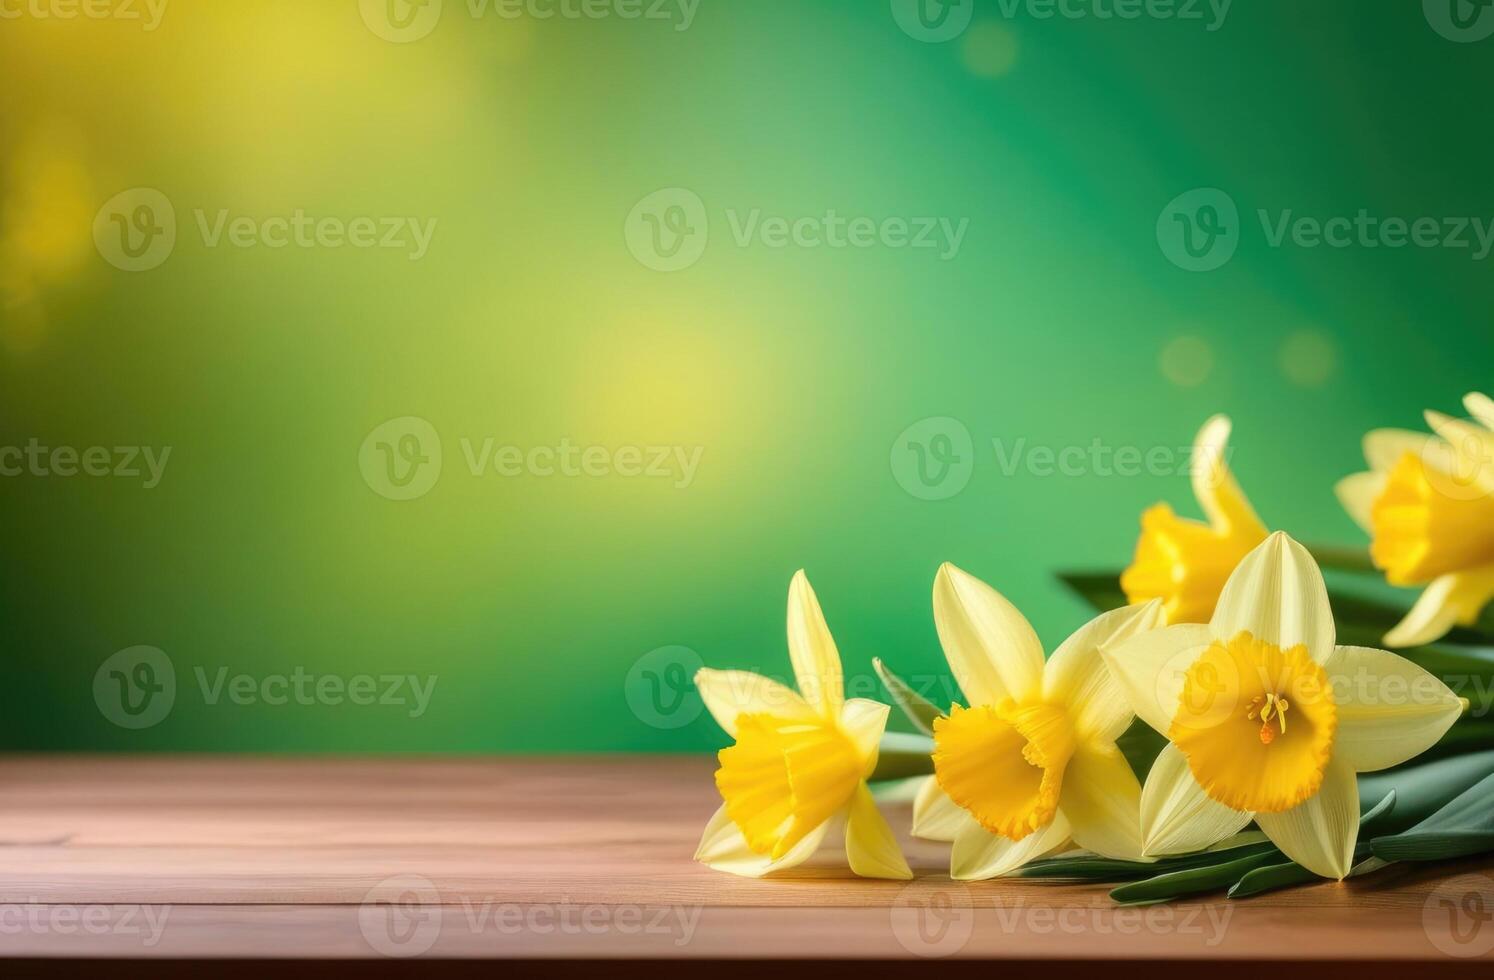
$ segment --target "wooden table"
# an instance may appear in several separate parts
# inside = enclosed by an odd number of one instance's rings
[[[1190,969],[1207,959],[1211,975],[1272,976],[1269,961],[1287,961],[1291,973],[1314,961],[1399,961],[1355,966],[1356,972],[1403,976],[1408,969],[1490,976],[1494,923],[1477,919],[1458,935],[1441,900],[1455,878],[1467,894],[1494,882],[1489,860],[1434,868],[1395,867],[1353,882],[1287,890],[1239,903],[1222,899],[1136,909],[1115,909],[1098,887],[1033,882],[955,883],[947,879],[947,846],[904,841],[918,878],[908,884],[857,879],[836,866],[835,853],[777,880],[750,880],[713,872],[690,860],[702,826],[716,805],[711,759],[696,757],[381,759],[29,756],[0,759],[0,955],[26,958],[87,957],[122,965],[182,957],[364,959],[389,967],[415,955],[454,960],[495,957],[554,963],[566,958],[657,960],[650,973],[698,973],[700,959],[728,961],[762,957],[894,960],[989,957],[1031,965],[1040,961],[1105,959]],[[907,828],[906,806],[889,810],[895,826]]]

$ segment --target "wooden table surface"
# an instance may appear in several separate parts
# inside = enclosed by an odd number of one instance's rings
[[[951,883],[946,846],[904,839],[917,878],[909,883],[860,880],[837,866],[835,853],[775,880],[751,880],[713,872],[691,861],[701,828],[717,804],[708,757],[384,759],[27,756],[0,758],[0,955],[11,957],[85,956],[120,960],[185,957],[624,959],[779,958],[928,959],[983,956],[1028,963],[1044,960],[1213,961],[1210,971],[1258,976],[1266,961],[1400,961],[1389,968],[1487,973],[1494,951],[1494,861],[1477,861],[1433,868],[1398,866],[1355,881],[1287,890],[1236,903],[1222,898],[1128,910],[1112,907],[1101,888],[1037,882]],[[907,829],[907,806],[888,808],[895,827]]]

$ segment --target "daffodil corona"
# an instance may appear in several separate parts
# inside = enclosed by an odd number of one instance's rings
[[[1177,624],[1106,647],[1103,655],[1139,717],[1170,739],[1148,775],[1140,804],[1145,853],[1155,856],[1201,850],[1239,831],[1252,820],[1288,857],[1321,876],[1340,879],[1349,872],[1360,820],[1356,772],[1384,769],[1410,759],[1437,742],[1465,706],[1439,679],[1401,657],[1376,649],[1335,645],[1335,627],[1322,575],[1306,549],[1279,531],[1248,554],[1228,580],[1209,624]]]
[[[1136,603],[1159,597],[1163,602],[1168,623],[1208,621],[1227,578],[1242,557],[1266,537],[1267,531],[1228,468],[1226,457],[1231,426],[1227,416],[1211,417],[1195,438],[1191,469],[1194,493],[1209,522],[1181,518],[1165,503],[1156,504],[1142,514],[1142,529],[1131,565],[1122,573],[1121,584],[1129,602]]]
[[[844,825],[847,860],[852,870],[861,876],[906,879],[912,876],[888,825],[876,807],[865,781],[875,768],[889,707],[866,699],[844,699],[841,660],[815,595],[802,570],[793,577],[788,598],[788,642],[799,691],[754,673],[701,669],[695,679],[704,703],[735,744],[720,752],[716,783],[724,802],[707,825],[695,858],[715,869],[755,877],[796,866],[813,854],[833,826]]]
[[[1408,614],[1384,639],[1389,646],[1402,647],[1434,642],[1457,624],[1472,625],[1494,596],[1494,401],[1481,394],[1469,394],[1464,402],[1474,421],[1459,421],[1432,411],[1426,417],[1436,436],[1397,430],[1376,430],[1366,435],[1363,448],[1371,470],[1345,478],[1335,489],[1345,508],[1371,536],[1371,558],[1393,586],[1427,586]]]
[[[1142,858],[1139,820],[1140,784],[1114,742],[1134,717],[1100,657],[1100,647],[1157,627],[1163,621],[1160,601],[1103,613],[1068,639],[1045,665],[1040,641],[1022,614],[991,587],[947,563],[939,569],[934,588],[935,622],[947,659],[970,707],[952,706],[948,716],[934,720],[934,776],[925,783],[915,803],[915,835],[952,842],[951,876],[962,880],[1000,876],[1072,842],[1108,857],[1136,860]]]

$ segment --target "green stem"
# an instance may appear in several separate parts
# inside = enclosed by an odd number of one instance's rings
[[[1367,549],[1329,545],[1308,545],[1308,550],[1321,567],[1339,570],[1379,574],[1379,570],[1375,568]]]

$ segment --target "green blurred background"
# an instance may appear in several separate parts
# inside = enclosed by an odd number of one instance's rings
[[[1313,541],[1359,542],[1330,488],[1359,465],[1359,435],[1375,425],[1418,427],[1424,406],[1456,413],[1463,392],[1494,387],[1491,262],[1475,248],[1271,246],[1256,215],[1494,218],[1485,94],[1494,39],[1459,43],[1432,28],[1436,4],[1241,0],[1216,19],[1053,17],[1001,0],[924,12],[971,22],[945,42],[902,28],[887,0],[700,0],[686,26],[678,3],[590,7],[606,16],[476,13],[467,0],[394,11],[425,36],[401,43],[382,3],[345,0],[170,1],[154,30],[121,16],[60,18],[40,0],[5,0],[0,43],[0,447],[172,447],[160,479],[22,474],[0,478],[3,747],[12,749],[501,752],[707,749],[723,738],[679,683],[698,662],[785,674],[785,588],[801,565],[816,586],[858,694],[870,694],[873,655],[912,675],[943,672],[929,606],[934,569],[948,559],[993,583],[1026,611],[1050,647],[1088,615],[1051,577],[1055,569],[1120,567],[1129,558],[1141,509],[1161,498],[1196,516],[1187,478],[1166,467],[1126,476],[1088,462],[1050,475],[1032,448],[1177,449],[1216,411],[1235,417],[1234,468],[1267,522]],[[435,220],[429,249],[210,245],[196,218],[293,216]],[[968,220],[959,250],[742,245],[733,231],[759,215]],[[1212,272],[1184,271],[1159,246],[1158,223],[1170,201],[1195,188],[1220,188],[1239,209],[1238,252]],[[175,209],[176,246],[154,269],[125,272],[106,256],[115,194],[153,188]],[[691,224],[698,262],[664,273],[637,251],[635,204],[664,187],[696,194],[710,226]],[[139,644],[162,650],[177,687],[168,711],[142,728],[116,724],[105,660]],[[593,475],[472,473],[466,455],[492,446],[596,448]],[[441,452],[441,477],[409,500],[378,468],[412,445],[378,426],[404,416],[426,421],[416,456]],[[278,676],[375,687],[403,703],[266,703]],[[693,474],[627,475],[628,446],[700,452]],[[946,446],[963,459],[942,482],[920,483],[909,438],[923,439],[937,472]],[[436,679],[423,712],[384,674]],[[238,704],[215,681],[249,677]]]

